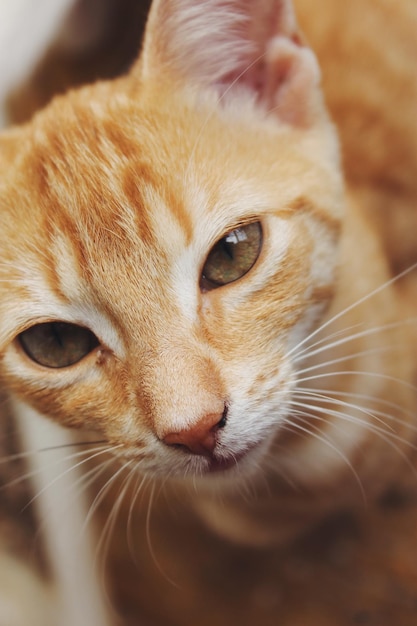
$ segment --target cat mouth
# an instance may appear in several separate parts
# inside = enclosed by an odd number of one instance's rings
[[[239,461],[241,459],[234,456],[233,457],[217,459],[210,459],[208,467],[208,473],[214,473],[225,472],[238,467]]]
[[[223,457],[213,457],[207,460],[209,461],[207,469],[207,473],[211,474],[231,471],[240,467],[242,461],[244,462],[251,452],[256,446],[252,446],[246,450]]]

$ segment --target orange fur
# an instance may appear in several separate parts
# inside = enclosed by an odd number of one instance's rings
[[[353,37],[357,12],[346,21],[334,2],[311,18],[311,3],[297,2],[300,20],[323,62],[325,92],[341,132],[347,184],[345,191],[334,129],[323,106],[316,63],[296,26],[289,3],[211,2],[161,2],[153,6],[142,56],[126,77],[89,86],[58,98],[28,124],[1,135],[0,154],[3,176],[0,185],[2,247],[0,261],[0,379],[8,391],[64,425],[97,430],[126,458],[136,460],[139,470],[162,476],[206,475],[224,466],[230,479],[202,481],[200,507],[218,530],[234,539],[263,543],[282,539],[330,510],[359,503],[364,493],[372,497],[400,479],[415,446],[416,391],[412,386],[416,369],[415,351],[410,340],[412,325],[406,322],[396,286],[388,284],[392,267],[401,267],[414,258],[415,248],[402,251],[382,234],[385,222],[373,209],[381,197],[405,211],[415,202],[416,125],[412,107],[398,117],[380,95],[388,76],[395,76],[395,93],[401,93],[405,83],[415,105],[416,82],[404,48],[401,76],[395,73],[399,63],[358,30],[360,48]],[[35,324],[59,320],[89,327],[101,344],[73,366],[54,370],[32,362],[22,348],[18,335]],[[214,290],[200,288],[201,273],[209,251],[223,235],[254,221],[262,222],[263,244],[257,263],[241,279]],[[211,457],[167,444],[167,435],[197,432],[208,416],[216,416],[216,449]],[[365,103],[361,61],[375,54],[385,69],[372,75],[376,83]],[[248,476],[260,482],[255,506],[242,500],[234,485]],[[385,26],[393,17],[388,0],[371,13]],[[414,19],[413,5],[403,0],[404,28]],[[307,498],[289,490],[286,480],[294,482],[313,495]],[[228,494],[228,508],[216,509],[217,489]],[[358,137],[357,119],[369,120]],[[358,53],[357,72],[346,69]],[[219,426],[224,407],[228,407],[226,426]],[[357,201],[371,196],[368,208]],[[348,11],[358,12],[360,3],[354,2]],[[399,190],[391,199],[385,188]]]

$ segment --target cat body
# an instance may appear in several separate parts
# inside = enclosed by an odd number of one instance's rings
[[[398,200],[402,215],[415,214],[416,127],[409,115],[367,128],[369,147],[358,146],[342,104],[344,76],[336,82],[329,62],[328,99],[340,122],[346,181],[342,174],[337,137],[322,100],[318,63],[299,32],[290,2],[181,2],[156,2],[151,11],[141,56],[126,77],[85,87],[58,98],[28,124],[3,133],[0,139],[0,213],[2,240],[0,270],[0,379],[9,394],[64,425],[97,432],[127,467],[156,477],[198,480],[196,506],[215,530],[236,541],[259,544],[283,541],[336,509],[362,505],[409,475],[414,453],[416,405],[416,365],[414,303],[392,278],[393,269],[413,263],[413,237],[400,249],[377,210],[383,196],[386,216]],[[300,18],[323,56],[328,12],[312,17],[306,2]],[[386,140],[381,127],[402,146],[393,162],[378,150]],[[385,117],[380,97],[369,103],[370,118]],[[230,263],[225,247],[237,241],[243,253]],[[403,14],[414,15],[412,4],[402,1]],[[244,494],[244,484],[251,484],[252,498]],[[70,339],[55,334],[68,329]],[[414,95],[416,82],[406,88]]]

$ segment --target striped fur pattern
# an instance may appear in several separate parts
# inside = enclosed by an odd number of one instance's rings
[[[0,140],[0,189],[2,246],[0,256],[0,378],[3,386],[20,400],[63,425],[97,431],[130,468],[155,476],[199,479],[204,497],[200,506],[218,530],[236,539],[264,542],[279,539],[278,518],[294,529],[319,513],[311,498],[300,508],[299,492],[288,489],[293,483],[320,496],[320,512],[374,495],[391,484],[414,451],[416,392],[412,386],[416,359],[409,335],[414,331],[399,300],[381,241],[343,180],[337,136],[323,103],[317,59],[299,31],[289,1],[205,0],[200,2],[157,0],[152,7],[142,55],[126,77],[85,87],[57,99],[28,125],[3,133]],[[19,335],[38,323],[66,322],[90,329],[98,343],[75,364],[60,368],[40,366],[24,351]],[[216,288],[205,288],[202,275],[209,253],[221,238],[258,221],[262,229],[262,247],[254,265],[239,279]],[[241,497],[240,487],[246,479],[259,488],[255,507]],[[216,510],[217,493],[227,492],[230,509]],[[210,452],[201,451],[203,433],[214,432]]]

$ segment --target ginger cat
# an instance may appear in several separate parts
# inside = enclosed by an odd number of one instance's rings
[[[415,294],[417,162],[415,5],[410,1],[369,3],[371,17],[361,20],[363,2],[356,0],[345,7],[323,0],[318,10],[302,0],[296,3],[298,19],[313,48],[307,46],[290,1],[157,0],[152,4],[141,55],[126,77],[85,87],[57,98],[29,123],[0,135],[0,216],[3,241],[0,253],[0,381],[7,394],[63,425],[95,432],[129,470],[196,484],[195,505],[209,525],[233,541],[259,545],[285,541],[335,510],[361,506],[411,476],[416,436],[416,316]],[[371,19],[398,45],[382,47],[367,36]],[[342,137],[342,166],[337,135],[323,100],[319,66],[314,48],[323,67],[326,98]]]

